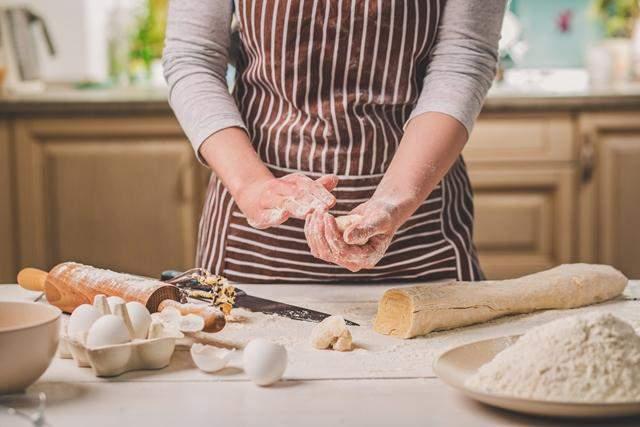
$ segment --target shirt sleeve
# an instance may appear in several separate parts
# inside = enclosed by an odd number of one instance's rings
[[[441,17],[435,43],[430,54],[426,75],[423,82],[423,87],[410,119],[427,112],[440,112],[451,116],[463,124],[469,134],[480,111],[486,95],[495,76],[498,56],[498,45],[503,17],[506,7],[506,0],[446,0]]]
[[[228,0],[171,0],[168,13],[165,43],[162,60],[165,78],[169,87],[169,103],[198,156],[200,146],[209,136],[222,129],[232,127],[246,128],[236,104],[228,89],[226,78],[230,41],[230,33],[232,13],[232,3]]]

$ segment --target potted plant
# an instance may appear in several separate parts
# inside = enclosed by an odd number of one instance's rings
[[[601,24],[603,31],[605,37],[602,44],[610,53],[612,61],[612,76],[614,81],[626,81],[630,78],[632,66],[632,45],[631,38],[633,33],[636,20],[640,11],[640,4],[639,0],[595,0],[593,4],[595,15]]]

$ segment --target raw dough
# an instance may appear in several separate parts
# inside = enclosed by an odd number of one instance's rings
[[[311,337],[312,346],[318,349],[326,349],[331,348],[338,351],[350,351],[352,348],[352,337],[344,319],[342,316],[330,316],[325,319],[314,328]]]
[[[349,215],[337,217],[336,220],[337,226],[340,232],[344,232],[350,225],[361,217],[360,215],[354,215],[356,214],[352,215]]]
[[[620,295],[629,281],[622,273],[612,267],[604,265],[576,264],[566,264],[551,269],[512,280],[475,282],[449,282],[428,284],[402,288],[394,288],[386,291],[379,303],[374,328],[379,333],[407,338],[428,334],[433,331],[451,329],[486,321],[507,315],[531,312],[544,309],[561,309],[574,308],[608,300]]]
[[[591,313],[586,315],[566,317],[533,328],[483,366],[467,380],[466,386],[482,392],[530,399],[569,402],[621,402],[640,401],[640,338],[629,324],[609,313]]]

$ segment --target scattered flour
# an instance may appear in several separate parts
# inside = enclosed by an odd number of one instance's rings
[[[480,391],[530,399],[573,402],[613,402],[640,401],[640,338],[629,324],[608,313],[591,313],[585,315],[562,318],[531,329],[514,344],[501,352],[491,361],[483,366],[466,383],[469,387]]]

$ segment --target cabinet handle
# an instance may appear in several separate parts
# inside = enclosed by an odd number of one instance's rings
[[[583,143],[581,149],[581,179],[584,184],[590,182],[593,177],[595,166],[595,150],[594,145],[591,138],[589,134],[585,134],[583,137]]]

